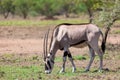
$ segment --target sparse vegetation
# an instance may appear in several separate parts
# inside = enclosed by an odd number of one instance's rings
[[[75,56],[74,59],[77,60],[86,60],[86,58],[87,57],[83,56],[77,55],[79,56]]]
[[[60,64],[62,64],[62,57],[58,56],[56,57],[55,61],[55,65],[52,73],[48,75],[44,73],[44,63],[42,61],[42,57],[41,59],[40,55],[33,55],[29,56],[29,54],[25,55],[13,54],[6,53],[6,54],[0,56],[3,58],[5,58],[5,61],[1,60],[0,61],[1,65],[0,66],[0,79],[3,80],[13,80],[18,79],[18,80],[20,79],[25,80],[29,80],[33,79],[37,80],[41,79],[39,80],[54,80],[52,79],[57,80],[61,79],[63,80],[67,80],[65,79],[71,80],[75,79],[77,80],[82,79],[87,80],[88,78],[91,79],[98,79],[102,80],[111,79],[110,75],[111,77],[112,75],[112,79],[120,80],[118,79],[120,79],[119,74],[120,76],[120,70],[119,68],[120,66],[116,66],[116,69],[115,66],[113,70],[110,69],[112,68],[107,68],[101,73],[98,72],[97,70],[98,70],[96,66],[92,67],[90,71],[90,72],[85,73],[84,71],[85,69],[83,68],[87,65],[83,66],[83,65],[78,66],[77,64],[77,71],[74,73],[71,72],[72,68],[71,69],[71,64],[66,63],[66,72],[61,74],[60,75],[59,71],[61,68]],[[116,61],[118,60],[120,56],[115,55],[116,54],[118,54],[119,53],[111,54],[114,53],[107,50],[107,54],[104,55],[104,59],[105,61],[108,60],[108,61],[112,59]],[[82,56],[78,55],[80,56],[74,56],[75,61],[78,60],[79,60],[79,63],[81,63],[87,60],[87,61],[89,60],[86,56]],[[13,63],[13,62],[10,61],[15,60],[17,59],[18,60]],[[92,64],[95,65],[96,61],[98,62],[98,60],[95,59],[95,63]],[[108,67],[109,63],[108,63],[103,63],[106,64]],[[9,61],[6,61],[8,59],[9,57]],[[111,56],[114,55],[114,56],[114,58]]]
[[[120,34],[120,30],[116,30],[112,33],[119,34]]]
[[[29,80],[33,79],[37,80],[41,79],[39,80],[43,79],[41,80],[54,80],[52,79],[56,80],[61,79],[63,80],[70,79],[68,80],[77,79],[79,80],[80,76],[84,76],[85,77],[80,79],[85,79],[85,80],[89,78],[90,79],[101,79],[105,80],[109,78],[108,74],[109,75],[111,75],[114,77],[112,78],[118,80],[120,77],[118,76],[116,76],[119,75],[119,71],[114,71],[116,72],[112,71],[105,71],[102,73],[96,72],[96,69],[91,69],[93,70],[87,73],[84,73],[84,69],[82,68],[78,68],[76,73],[72,73],[70,68],[70,66],[68,66],[65,73],[61,74],[58,73],[58,71],[60,67],[56,66],[55,67],[52,73],[53,74],[46,75],[48,74],[44,74],[44,71],[43,66],[45,65],[33,65],[31,64],[30,66],[26,65],[27,66],[16,65],[12,66],[5,64],[7,65],[1,65],[0,68],[0,79],[3,80],[9,80],[7,79],[11,80],[18,79],[18,80],[20,79],[25,80]],[[106,75],[106,77],[103,76]],[[118,74],[116,75],[114,74]]]

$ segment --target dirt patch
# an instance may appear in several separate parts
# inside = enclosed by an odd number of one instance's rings
[[[35,27],[0,27],[0,53],[42,53],[42,50],[43,38],[47,28]],[[119,45],[120,43],[120,35],[118,34],[111,34],[108,36],[107,43],[108,44],[112,44],[114,46],[115,44]],[[74,48],[72,48],[71,51],[74,52]],[[83,49],[83,50],[87,50],[85,49],[87,48]],[[80,50],[82,50],[81,48]],[[52,33],[52,30],[51,31]]]
[[[13,27],[9,26],[11,27],[0,27],[0,38],[11,39],[31,39],[29,38],[36,39],[44,37],[42,35],[44,34],[44,30],[46,29],[39,27]]]
[[[1,40],[0,41],[0,53],[13,53],[17,54],[21,53],[25,54],[23,53],[42,53],[42,48],[41,43],[42,45],[42,40],[40,39],[23,39],[25,40],[19,39],[3,39]]]

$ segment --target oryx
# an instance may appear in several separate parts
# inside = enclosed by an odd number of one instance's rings
[[[54,63],[55,55],[58,49],[63,50],[64,50],[63,58],[63,62],[62,69],[61,68],[60,72],[64,72],[65,71],[65,67],[66,57],[68,56],[70,61],[71,61],[73,69],[72,68],[72,72],[75,72],[76,68],[72,58],[72,56],[69,50],[69,47],[75,47],[80,48],[86,46],[90,47],[89,48],[90,54],[90,60],[88,66],[87,66],[85,71],[89,71],[91,65],[93,61],[95,56],[95,52],[97,53],[100,59],[100,63],[99,70],[102,70],[103,62],[103,54],[105,50],[105,43],[106,41],[104,37],[102,32],[101,31],[96,25],[88,23],[82,24],[71,24],[65,23],[57,25],[53,31],[51,39],[50,47],[49,52],[48,54],[47,50],[49,29],[45,36],[44,41],[44,55],[45,69],[45,73],[51,73],[52,69],[53,69]],[[100,35],[102,36],[102,39],[101,48],[99,48],[98,43]]]

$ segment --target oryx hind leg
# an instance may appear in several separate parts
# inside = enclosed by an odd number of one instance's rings
[[[86,68],[85,72],[89,71],[90,68],[92,63],[93,63],[93,61],[95,57],[95,53],[93,49],[89,46],[89,51],[90,59],[89,63]]]
[[[103,68],[103,51],[102,53],[101,48],[100,50],[98,46],[97,46],[93,48],[94,50],[95,52],[96,50],[96,54],[97,52],[100,60],[100,62],[99,65],[100,63],[99,68],[99,72],[101,72]]]
[[[99,47],[98,45],[98,41],[100,34],[98,33],[94,34],[89,34],[88,41],[89,46],[97,53],[100,59],[100,62],[99,71],[101,71],[103,66],[103,53]]]
[[[97,45],[91,44],[90,44],[94,51],[98,54],[100,61],[99,71],[101,71],[103,66],[103,53],[99,47],[97,43]]]

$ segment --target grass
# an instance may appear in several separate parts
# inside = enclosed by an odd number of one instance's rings
[[[40,73],[39,70],[40,72],[40,67],[36,66],[0,66],[0,74],[1,72],[0,80],[28,80],[32,78],[36,80],[38,80],[36,79],[40,77],[38,73]]]
[[[57,57],[55,60],[56,63],[55,62],[54,68],[51,74],[45,74],[44,71],[44,63],[42,61],[41,57],[37,55],[33,55],[29,57],[23,55],[18,57],[18,55],[16,56],[17,55],[12,55],[5,53],[7,54],[2,55],[1,57],[7,58],[8,59],[9,57],[9,61],[2,61],[1,59],[0,64],[1,62],[0,69],[0,80],[60,80],[58,79],[65,80],[75,80],[73,79],[77,80],[81,79],[83,80],[92,79],[90,80],[94,79],[98,79],[101,78],[102,80],[102,76],[107,75],[113,74],[112,75],[118,74],[119,76],[119,71],[115,72],[109,71],[110,72],[103,71],[103,73],[95,72],[97,71],[97,67],[95,68],[92,67],[90,71],[90,72],[85,73],[84,70],[85,70],[84,67],[77,67],[77,71],[74,73],[72,73],[72,69],[71,65],[65,64],[67,65],[66,70],[66,72],[61,74],[60,75],[59,71],[61,68],[61,66],[56,64],[63,63],[62,62],[62,58],[61,57]],[[74,58],[75,60],[79,60],[84,61],[82,60],[88,59],[86,55],[85,57],[83,56],[74,56]],[[14,62],[10,62],[15,59],[18,58],[17,60],[19,60]],[[108,78],[105,78],[105,80],[108,80]],[[26,63],[28,64],[30,65],[26,65]],[[4,65],[1,64],[3,63]],[[20,57],[22,58],[19,58]]]
[[[89,57],[85,56],[79,55],[77,56],[73,56],[73,59],[76,60],[85,60]],[[62,57],[56,57],[55,60],[55,62],[61,62],[63,60]],[[67,58],[68,58],[68,57],[67,56]]]
[[[86,57],[85,56],[77,55],[79,56],[74,56],[74,59],[77,60],[86,60]]]
[[[112,33],[116,34],[120,34],[120,30],[116,30]]]
[[[40,20],[42,21],[38,20],[33,21],[35,20],[6,20],[0,21],[0,26],[17,26],[26,27],[24,26],[31,27],[31,26],[38,27],[43,27],[53,25],[57,25],[61,23],[83,23],[87,21],[87,20],[71,19],[69,19],[65,20],[67,19],[64,19],[60,20]]]
[[[84,76],[88,78],[93,78],[97,76],[103,75],[102,73],[96,72],[92,73],[94,72],[83,73],[83,71],[81,68],[82,71],[77,71],[76,73],[72,73],[69,68],[68,70],[67,68],[67,72],[65,73],[60,74],[55,71],[56,69],[57,71],[57,67],[56,66],[54,72],[50,73],[52,74],[44,74],[43,70],[43,66],[36,66],[32,65],[34,66],[0,66],[0,80],[54,80],[61,79],[66,80],[64,79],[71,80],[76,79],[80,77],[80,76]]]

